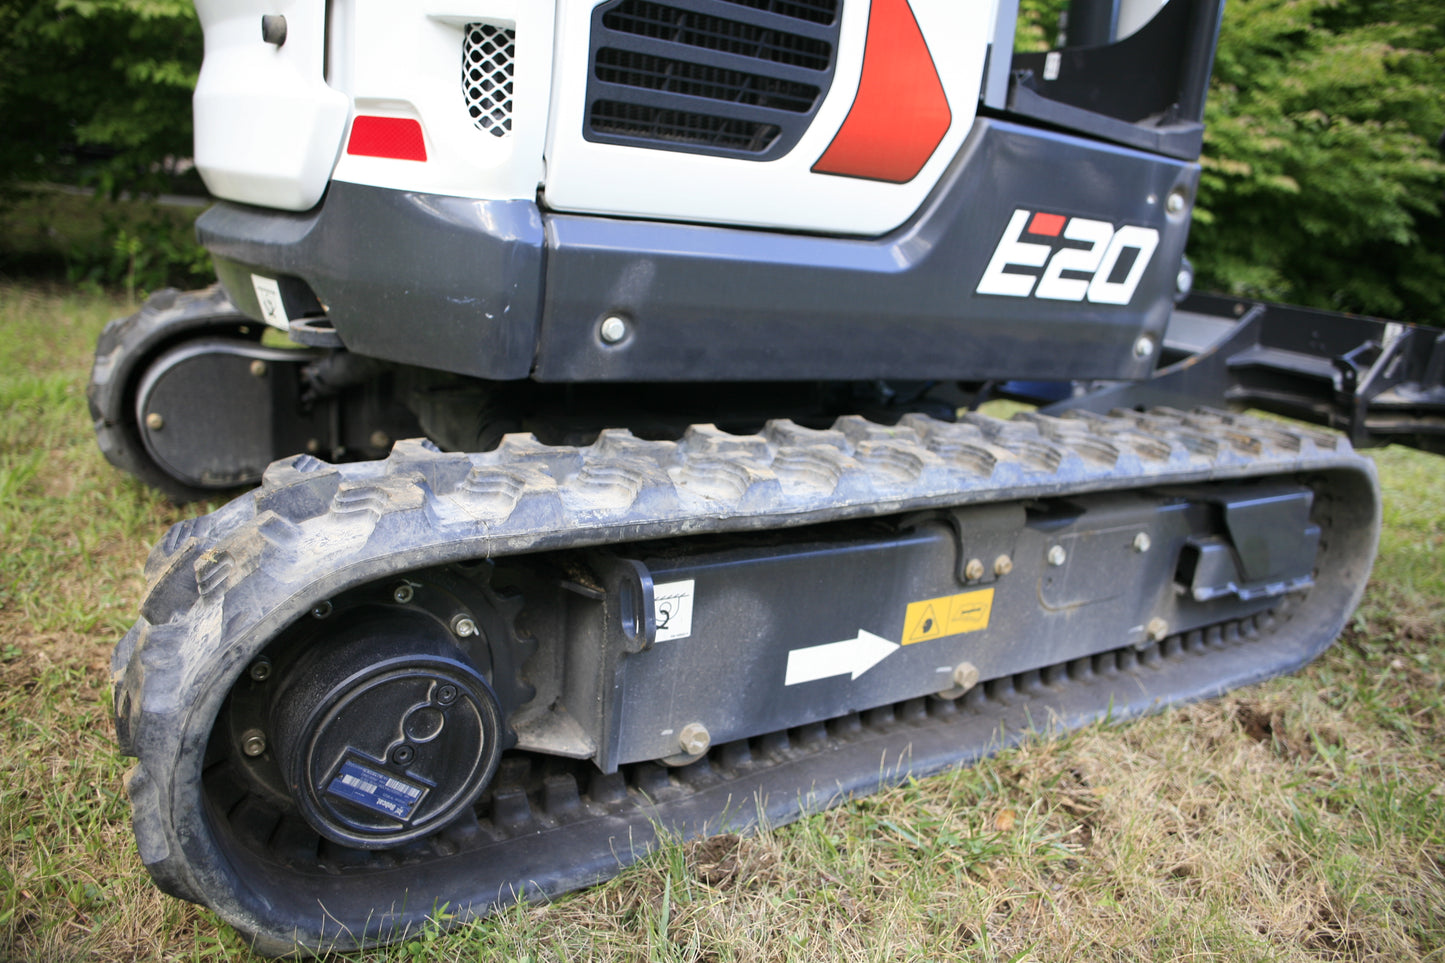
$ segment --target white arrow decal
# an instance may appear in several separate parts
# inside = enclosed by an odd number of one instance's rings
[[[784,686],[789,686],[847,674],[855,680],[901,646],[865,630],[860,629],[856,638],[789,651]]]

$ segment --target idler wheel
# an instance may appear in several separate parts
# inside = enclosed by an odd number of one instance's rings
[[[279,761],[289,789],[305,820],[322,836],[344,845],[372,849],[392,847],[436,832],[473,805],[492,777],[501,749],[502,718],[498,702],[486,679],[436,625],[419,620],[384,618],[353,626],[292,667],[271,708]]]

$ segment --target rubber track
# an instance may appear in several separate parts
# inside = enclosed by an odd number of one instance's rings
[[[1221,412],[1158,409],[1146,413],[1026,415],[1007,423],[976,415],[953,425],[913,414],[891,428],[848,416],[825,431],[774,421],[758,436],[737,436],[695,425],[680,442],[645,441],[611,430],[587,448],[546,447],[527,436],[508,436],[493,453],[443,454],[424,442],[403,442],[383,461],[333,466],[303,455],[272,464],[260,489],[207,516],[173,526],[147,562],[148,591],[141,618],[117,647],[113,661],[118,735],[123,751],[140,758],[128,779],[141,858],[163,889],[210,906],[268,952],[363,945],[398,936],[394,929],[420,922],[431,907],[393,907],[338,934],[317,908],[278,907],[237,876],[203,811],[201,769],[209,732],[227,692],[251,659],[286,626],[340,591],[409,570],[469,559],[702,533],[770,529],[938,507],[1160,485],[1277,476],[1315,478],[1319,513],[1332,514],[1313,604],[1270,644],[1239,647],[1204,672],[1188,660],[1159,660],[1149,681],[1128,670],[1112,684],[1061,685],[1077,678],[1062,666],[1021,706],[1006,699],[983,714],[925,708],[923,717],[957,719],[917,731],[889,726],[800,763],[783,752],[774,765],[722,766],[734,774],[671,800],[666,790],[694,776],[668,776],[650,792],[633,785],[603,810],[581,808],[592,824],[570,824],[529,844],[530,866],[542,851],[569,863],[546,874],[531,892],[556,893],[606,877],[647,849],[657,824],[688,835],[766,820],[777,823],[893,780],[960,764],[998,747],[1000,722],[1019,732],[1052,717],[1069,726],[1110,710],[1121,717],[1156,708],[1163,702],[1203,697],[1302,665],[1334,637],[1364,588],[1378,535],[1378,497],[1372,464],[1335,435]],[[452,910],[476,913],[515,896],[526,872],[451,899]],[[510,843],[487,861],[505,870]],[[1108,664],[1132,671],[1139,662],[1121,657]]]
[[[100,336],[87,390],[88,404],[99,447],[110,464],[163,491],[177,503],[218,495],[217,490],[196,488],[178,480],[155,463],[142,442],[135,421],[135,385],[147,363],[168,346],[186,338],[219,335],[258,343],[263,326],[237,311],[218,284],[202,290],[187,293],[168,288],[151,295],[136,313],[110,321]]]

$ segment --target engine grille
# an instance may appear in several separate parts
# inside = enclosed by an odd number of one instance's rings
[[[515,59],[515,30],[490,24],[474,23],[467,25],[463,46],[462,84],[468,111],[476,127],[497,137],[509,136],[512,129],[514,63]]]
[[[597,7],[593,14],[588,99],[584,136],[591,141],[763,160],[779,157],[796,145],[826,94],[833,74],[842,0],[617,0]]]

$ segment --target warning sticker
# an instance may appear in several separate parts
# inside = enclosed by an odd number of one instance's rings
[[[981,630],[989,625],[994,588],[989,588],[915,602],[907,606],[901,644],[906,645],[957,634]]]
[[[424,788],[363,766],[349,759],[343,763],[339,772],[326,789],[329,793],[370,808],[375,811],[403,821],[408,819],[424,792]]]
[[[656,641],[660,642],[688,638],[691,633],[694,593],[694,579],[670,583],[654,585],[654,614],[656,629]]]
[[[289,320],[284,307],[278,283],[275,279],[252,274],[253,287],[266,324],[284,331],[289,331]]]

